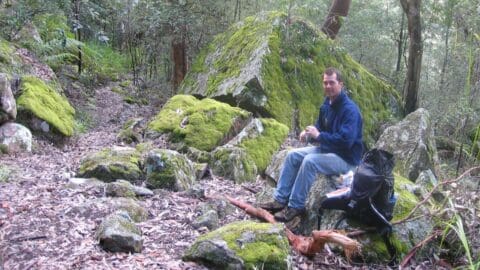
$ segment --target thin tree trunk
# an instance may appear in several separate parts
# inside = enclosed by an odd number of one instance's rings
[[[421,31],[421,15],[420,17],[421,0],[401,0],[402,7],[407,17],[408,22],[409,42],[409,50],[407,64],[407,72],[403,90],[404,108],[404,114],[406,115],[414,111],[418,108],[418,92],[419,86],[423,51],[423,47]]]
[[[326,19],[322,27],[322,31],[331,39],[335,39],[338,33],[341,26],[340,18],[338,17],[342,16],[344,17],[348,15],[349,8],[352,0],[333,0],[333,1]]]
[[[173,39],[172,44],[172,57],[174,66],[173,75],[173,88],[175,93],[186,74],[187,70],[187,65],[186,42],[185,38],[186,32],[186,26],[182,26],[182,31],[180,39],[178,40]]]

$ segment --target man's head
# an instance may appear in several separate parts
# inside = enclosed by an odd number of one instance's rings
[[[340,94],[343,87],[343,80],[340,71],[335,68],[329,68],[326,69],[323,75],[323,83],[325,94],[332,101]]]

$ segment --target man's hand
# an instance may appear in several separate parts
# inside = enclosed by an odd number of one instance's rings
[[[307,126],[303,132],[302,130],[302,133],[305,132],[305,135],[312,138],[316,138],[318,137],[320,133],[315,126]]]
[[[299,138],[301,142],[305,142],[307,139],[306,131],[304,129],[300,134]]]

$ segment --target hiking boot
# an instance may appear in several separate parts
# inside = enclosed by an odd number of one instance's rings
[[[277,221],[282,222],[288,222],[292,220],[292,219],[305,213],[305,209],[304,208],[300,209],[292,208],[288,207],[286,208],[280,212],[276,213],[274,216]]]
[[[272,200],[267,202],[258,204],[258,208],[259,207],[273,213],[275,213],[285,208],[286,205],[279,202],[275,200]]]

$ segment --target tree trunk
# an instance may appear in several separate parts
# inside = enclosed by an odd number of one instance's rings
[[[172,56],[174,68],[172,82],[173,80],[173,89],[175,93],[186,74],[188,66],[187,65],[186,42],[185,38],[186,26],[182,26],[183,30],[181,34],[181,38],[178,40],[173,39],[172,44]]]
[[[322,31],[331,39],[335,39],[338,33],[341,26],[340,18],[338,17],[342,16],[344,17],[348,15],[349,8],[352,0],[333,0],[333,1],[326,19],[322,27]]]
[[[403,108],[405,116],[406,115],[414,111],[418,108],[418,93],[420,78],[422,60],[423,50],[423,46],[421,32],[421,15],[420,17],[421,0],[400,0],[403,9],[407,17],[409,38],[409,50],[407,64],[407,72],[403,90],[404,108]]]

